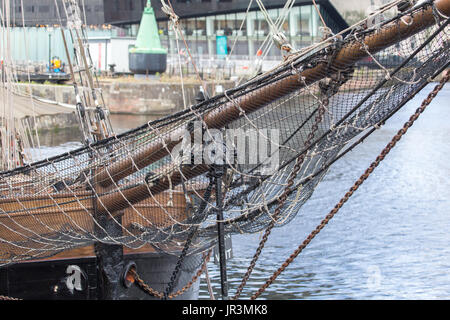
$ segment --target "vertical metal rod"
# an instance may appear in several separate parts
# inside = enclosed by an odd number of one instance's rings
[[[216,196],[217,216],[218,240],[219,256],[220,266],[221,286],[222,300],[228,300],[228,286],[226,264],[225,243],[224,234],[223,213],[222,185],[223,168],[218,168],[216,172]]]
[[[49,50],[49,73],[53,72],[52,71],[52,64],[51,49],[51,35],[49,32],[49,48],[48,46]]]

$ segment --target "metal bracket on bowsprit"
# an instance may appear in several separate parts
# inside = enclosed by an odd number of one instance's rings
[[[160,182],[160,178],[153,172],[149,171],[145,176],[144,180],[147,185],[156,185]]]
[[[223,177],[225,173],[226,169],[226,166],[224,165],[212,164],[208,173],[208,177],[211,179],[219,179]]]

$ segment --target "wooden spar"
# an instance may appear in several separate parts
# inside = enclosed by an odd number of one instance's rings
[[[179,184],[184,180],[189,180],[208,171],[208,165],[200,165],[193,168],[184,168],[181,173],[180,171],[176,171],[170,174],[170,177],[166,176],[153,185],[142,184],[128,189],[123,190],[119,193],[117,192],[102,196],[98,200],[97,210],[102,213],[109,212],[113,212],[124,209],[130,206],[130,204],[134,204],[165,191],[169,189],[171,185],[175,186]]]
[[[330,66],[322,63],[297,75],[293,75],[256,90],[205,115],[204,120],[208,128],[222,128],[231,122],[242,117],[242,111],[248,114],[261,108],[276,100],[296,91],[325,77],[331,72],[345,69],[353,65],[358,61],[368,56],[366,49],[372,54],[391,46],[431,26],[436,23],[433,10],[430,6],[427,10],[422,10],[405,17],[400,21],[393,22],[385,26],[379,31],[361,38],[367,48],[364,48],[359,40],[346,45],[339,51]],[[167,177],[159,181],[157,185],[151,185],[143,184],[130,189],[104,196],[99,199],[99,210],[107,210],[111,212],[122,209],[168,189],[170,184],[175,185],[181,182],[182,178],[191,179],[204,173],[209,169],[205,164],[194,168],[186,167],[179,172],[171,173],[170,182]],[[174,146],[180,143],[180,141],[172,141],[168,136],[151,143],[142,150],[131,157],[119,162],[115,163],[99,172],[97,181],[103,186],[107,186],[166,156]],[[445,16],[450,16],[450,0],[436,0],[434,3],[438,11]]]

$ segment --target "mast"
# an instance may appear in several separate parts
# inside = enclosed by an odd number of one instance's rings
[[[93,63],[90,54],[88,42],[81,18],[80,8],[77,0],[62,0],[64,9],[67,17],[67,28],[74,51],[74,60],[71,59],[71,55],[69,51],[66,37],[61,22],[61,30],[65,49],[69,65],[76,97],[76,102],[77,112],[85,144],[89,144],[109,137],[114,134],[109,117],[109,110],[106,108],[101,90],[97,78],[93,76],[94,72]]]
[[[14,46],[14,39],[11,38],[11,19],[12,9],[9,1],[5,1],[2,8],[0,8],[1,18],[0,31],[1,29],[0,50],[0,56],[2,59],[0,66],[0,81],[1,85],[0,90],[1,104],[2,113],[0,116],[0,142],[1,158],[0,169],[5,170],[9,170],[24,165],[26,157],[24,145],[26,142],[26,136],[20,122],[16,117],[13,106],[14,104],[14,84],[16,80],[16,71],[11,51]]]

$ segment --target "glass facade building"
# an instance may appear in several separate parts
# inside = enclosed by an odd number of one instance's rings
[[[233,55],[250,56],[257,54],[264,42],[271,32],[268,22],[263,14],[255,3],[250,8],[248,13],[249,0],[171,0],[174,10],[179,16],[184,39],[178,41],[186,41],[192,54],[203,56],[207,55],[212,56],[233,50]],[[297,49],[311,44],[318,41],[322,36],[321,30],[322,22],[316,9],[311,0],[297,0],[294,6],[286,15],[284,9],[285,1],[272,0],[264,1],[267,11],[272,21],[277,22],[289,42]],[[106,22],[121,27],[121,36],[136,36],[139,26],[140,17],[147,0],[135,1],[132,10],[130,6],[132,0],[104,0]],[[184,43],[177,47],[175,34],[169,23],[167,16],[161,12],[159,2],[151,1],[154,7],[162,42],[170,53],[176,54],[178,49],[184,47]],[[330,2],[323,0],[317,0],[320,13],[328,26],[336,33],[348,26]],[[267,56],[280,56],[279,50],[273,45]],[[226,44],[225,50],[221,47]]]
[[[255,2],[249,7],[249,0],[170,0],[175,12],[180,18],[180,24],[183,30],[183,36],[193,54],[200,55],[215,55],[233,50],[233,54],[245,56],[256,54],[271,31],[263,14]],[[113,25],[113,36],[124,37],[135,37],[139,28],[140,19],[148,0],[79,0],[84,22],[91,28],[100,28]],[[286,0],[264,0],[267,11],[273,22],[278,21],[281,29],[291,44],[297,49],[315,42],[321,37],[321,20],[311,0],[297,0],[294,6],[287,15],[283,15]],[[60,23],[58,12],[54,0],[10,0],[12,26],[46,26]],[[161,4],[159,0],[153,0],[152,5],[155,12],[163,45],[172,53],[177,53],[176,39],[173,30],[169,28],[168,17],[161,11]],[[335,33],[348,26],[344,20],[328,0],[316,0],[322,16],[327,24]],[[267,55],[280,55],[274,46]],[[64,12],[61,1],[57,0],[59,7],[59,12]],[[22,20],[22,14],[25,19],[25,24]]]
[[[178,17],[183,36],[177,38],[166,14],[162,12],[160,0],[151,1],[155,13],[162,44],[168,51],[168,72],[175,73],[181,55],[188,73],[195,71],[190,69],[189,56],[186,51],[185,40],[192,56],[203,72],[213,75],[218,66],[223,64],[225,55],[232,53],[232,57],[226,61],[230,66],[230,76],[237,70],[244,72],[260,53],[266,57],[263,69],[270,68],[271,63],[282,59],[280,50],[275,46],[261,48],[270,40],[271,30],[266,18],[255,2],[249,8],[249,0],[170,0]],[[77,0],[81,6],[82,17],[87,27],[93,57],[99,70],[103,70],[110,64],[115,64],[120,72],[127,73],[128,57],[128,49],[135,41],[146,0]],[[326,25],[336,33],[348,27],[348,25],[328,0],[316,0],[319,7],[320,17],[311,0],[297,0],[289,12],[284,11],[286,0],[263,0],[271,20],[276,22],[290,44],[297,50],[322,39],[320,15],[325,21]],[[22,34],[41,34],[64,21],[60,21],[54,0],[9,0],[11,5],[11,25],[20,28],[24,26],[31,28],[23,31],[18,29],[15,44],[17,60],[22,58],[26,42],[38,49],[32,51],[40,53],[33,60],[41,62],[49,59],[46,52],[59,52],[59,48],[63,48],[61,40],[51,31],[52,36],[45,41],[38,35],[27,41]],[[120,57],[115,57],[116,52],[120,52]],[[60,6],[59,13],[64,10]],[[61,0],[56,1],[61,6]]]
[[[11,13],[10,20],[12,26],[21,27],[25,26],[28,27],[55,25],[66,22],[62,0],[9,0],[10,10]],[[98,26],[104,24],[104,9],[103,4],[104,0],[78,0],[83,17],[82,18],[87,25]],[[58,3],[58,9],[56,6]]]
[[[267,37],[271,31],[268,23],[263,15],[260,11],[252,11],[247,14],[243,12],[182,19],[181,24],[183,36],[192,52],[199,55],[216,55],[218,49],[216,43],[217,37],[225,37],[227,44],[227,53],[232,49],[235,55],[250,55],[257,54]],[[320,28],[321,21],[317,12],[312,5],[301,6],[293,7],[290,12],[286,15],[286,19],[280,23],[281,30],[292,45],[296,48],[300,48],[311,44],[319,40],[322,36]],[[162,42],[168,48],[170,53],[176,53],[177,48],[176,43],[176,38],[173,29],[171,29],[168,21],[159,21],[158,24]],[[268,10],[269,15],[273,21],[277,21],[281,14],[282,9],[277,8]],[[279,50],[273,46],[268,55],[279,55]]]

